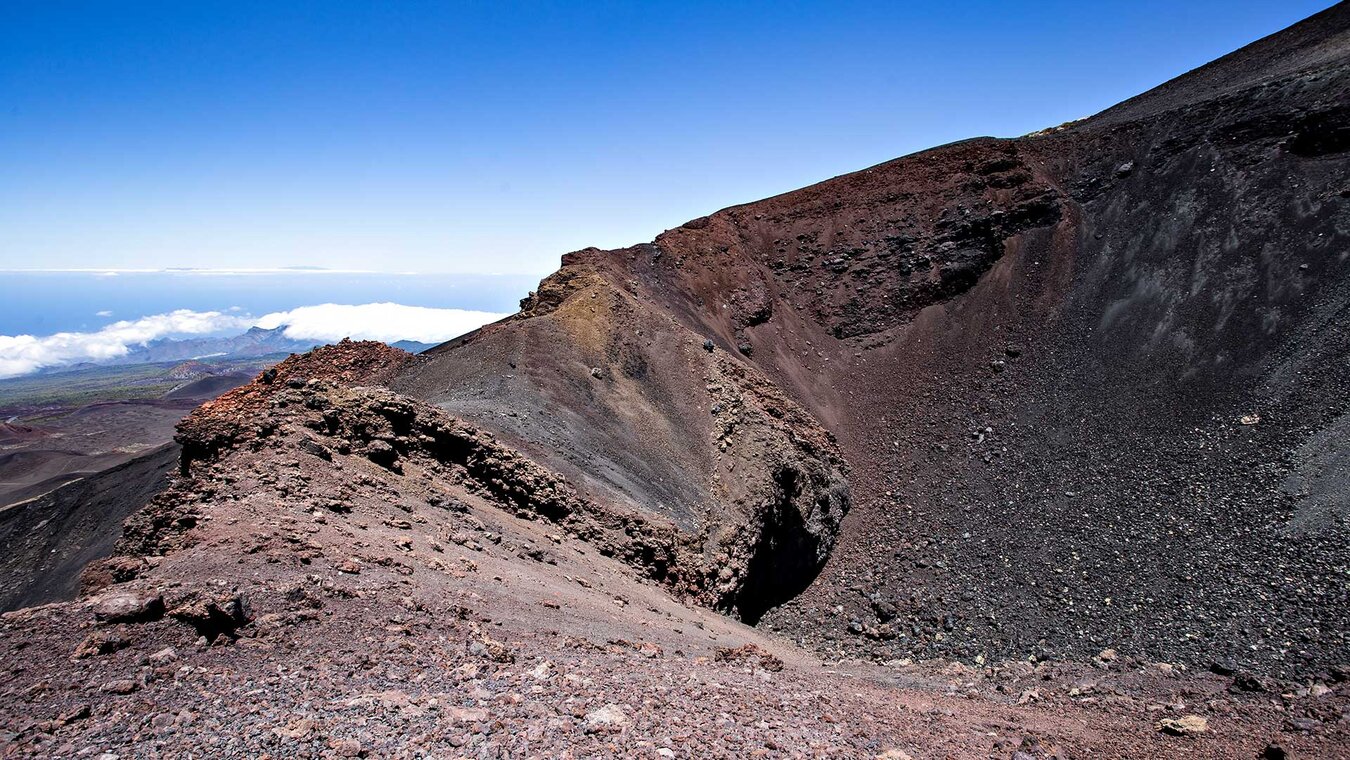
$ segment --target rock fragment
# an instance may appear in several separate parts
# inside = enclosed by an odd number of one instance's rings
[[[78,645],[73,654],[74,658],[81,659],[110,654],[126,647],[130,644],[129,640],[115,632],[99,631],[89,635]]]
[[[1164,733],[1175,736],[1191,736],[1204,733],[1208,731],[1207,718],[1191,714],[1176,718],[1163,718],[1156,723],[1157,728]]]
[[[157,594],[143,594],[125,592],[108,594],[98,599],[94,605],[94,618],[101,623],[135,623],[151,621],[163,616],[165,609],[163,597]]]

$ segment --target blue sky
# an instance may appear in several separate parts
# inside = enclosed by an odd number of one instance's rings
[[[547,274],[561,253],[589,245],[613,247],[649,240],[663,230],[721,207],[771,195],[944,142],[981,134],[1011,136],[1088,115],[1331,5],[1327,0],[1148,2],[681,3],[343,2],[62,2],[58,0],[5,0],[0,5],[0,268],[323,267],[389,271]]]

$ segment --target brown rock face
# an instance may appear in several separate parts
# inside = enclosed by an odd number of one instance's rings
[[[872,657],[1090,655],[1110,646],[1129,654],[1198,663],[1220,654],[1279,670],[1307,670],[1347,655],[1348,603],[1336,570],[1348,560],[1343,440],[1347,336],[1337,325],[1350,306],[1345,250],[1350,246],[1349,9],[1342,5],[1090,119],[1013,140],[980,138],[933,149],[773,198],[716,212],[630,249],[570,253],[515,316],[420,356],[390,383],[494,432],[595,499],[665,516],[686,534],[745,531],[727,557],[775,557],[743,561],[741,616],[769,620],[824,649]],[[723,425],[734,396],[752,412],[765,388],[794,404],[773,435],[772,414],[748,414],[764,432]],[[852,465],[847,483],[780,462],[815,458],[794,443],[831,434],[839,446],[813,447]],[[799,484],[809,488],[788,511],[773,506]],[[823,579],[808,585],[834,545]]]
[[[240,437],[266,432],[257,419],[266,408],[275,386],[298,387],[310,381],[328,381],[351,385],[377,385],[386,381],[413,357],[410,353],[373,341],[352,341],[345,339],[338,344],[321,347],[302,355],[294,355],[260,374],[253,383],[239,387],[203,405],[181,422],[176,440],[183,444],[180,467],[185,473],[193,460],[212,457],[222,448],[230,446]]]
[[[321,350],[292,360],[285,375],[259,381],[195,412],[180,426],[179,441],[185,452],[215,453],[188,465],[189,474],[236,449],[292,448],[328,463],[336,452],[359,455],[399,476],[412,467],[464,486],[519,516],[551,522],[610,556],[618,557],[680,594],[721,609],[736,609],[755,617],[771,602],[784,600],[801,589],[827,557],[848,499],[843,466],[830,436],[746,366],[698,351],[690,354],[707,362],[709,411],[715,435],[708,446],[740,442],[741,454],[725,459],[726,478],[715,491],[726,514],[698,514],[706,527],[693,532],[659,511],[593,498],[482,429],[428,404],[378,388],[350,387],[314,377],[323,375]],[[202,513],[195,505],[212,497],[217,486],[207,477],[182,479],[128,524],[123,546],[136,552],[163,553],[190,543]],[[331,508],[341,512],[340,498]]]
[[[670,526],[698,559],[683,563],[684,582],[694,584],[699,599],[751,621],[806,588],[828,556],[851,501],[846,466],[833,434],[745,359],[707,343],[705,335],[688,328],[645,294],[607,273],[603,254],[580,255],[525,302],[521,314],[447,346],[430,357],[409,365],[390,385],[398,392],[431,400],[460,417],[497,432],[504,441],[567,478],[590,502],[608,505],[647,521]]]

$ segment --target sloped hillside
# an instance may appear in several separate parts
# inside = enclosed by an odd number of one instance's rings
[[[598,495],[669,515],[691,531],[723,512],[728,472],[772,471],[761,450],[716,429],[728,365],[767,379],[835,437],[850,466],[851,508],[823,577],[768,621],[823,650],[872,656],[1090,656],[1105,647],[1204,664],[1217,657],[1277,672],[1312,670],[1347,657],[1346,506],[1337,467],[1347,382],[1345,321],[1350,243],[1348,18],[1344,4],[1084,122],[1013,140],[983,138],[949,145],[696,220],[633,249],[571,253],[512,318],[430,352],[392,385],[473,419],[574,477]],[[765,597],[770,608],[803,584],[795,577],[789,588]]]

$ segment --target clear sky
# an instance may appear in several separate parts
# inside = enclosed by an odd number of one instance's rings
[[[1330,0],[1043,1],[562,3],[370,1],[263,2],[3,0],[0,4],[0,268],[325,267],[390,271],[548,273],[561,253],[590,245],[612,247],[647,241],[663,230],[721,207],[771,195],[937,144],[977,135],[1011,136],[1088,115],[1331,5]]]

